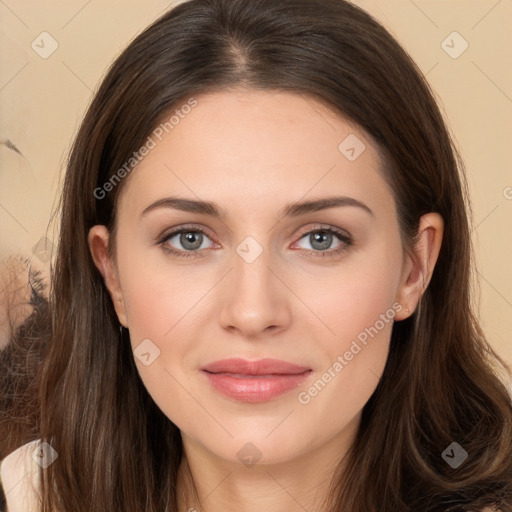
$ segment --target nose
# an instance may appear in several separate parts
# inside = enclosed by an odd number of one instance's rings
[[[269,251],[265,249],[254,261],[249,262],[235,253],[233,267],[224,283],[221,298],[220,322],[223,328],[229,331],[236,332],[239,336],[252,339],[271,333],[276,334],[289,326],[291,318],[290,303],[290,297],[292,293],[287,286],[276,265],[272,265]]]

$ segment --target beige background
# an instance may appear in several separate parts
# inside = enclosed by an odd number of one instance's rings
[[[133,37],[173,4],[165,1],[87,0],[44,1],[0,0],[0,246],[0,258],[17,251],[32,255],[46,265],[51,244],[43,241],[55,239],[54,231],[46,231],[58,189],[65,156],[86,107],[108,65]],[[358,0],[354,2],[372,13],[397,37],[425,73],[435,92],[466,164],[473,203],[477,277],[481,288],[480,310],[482,322],[492,344],[507,361],[512,363],[512,273],[510,267],[512,260],[512,174],[511,170],[512,116],[512,0]],[[44,60],[31,46],[34,40],[40,52],[49,50],[51,42],[42,32],[48,32],[58,45],[54,53]],[[466,40],[468,47],[458,58],[451,58],[464,48]],[[20,151],[22,156],[9,147],[10,142]]]

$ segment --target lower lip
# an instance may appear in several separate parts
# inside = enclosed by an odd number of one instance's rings
[[[249,402],[263,402],[271,400],[289,391],[298,387],[301,383],[305,381],[312,371],[309,370],[300,374],[278,375],[269,375],[236,377],[232,374],[220,373],[216,374],[202,371],[208,378],[211,385],[217,390],[227,396],[240,401]]]

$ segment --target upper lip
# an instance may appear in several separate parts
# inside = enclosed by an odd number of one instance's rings
[[[206,365],[200,369],[212,373],[227,373],[247,375],[287,375],[300,374],[311,369],[310,368],[291,363],[281,360],[267,358],[253,361],[247,360],[240,358],[230,358],[216,361]]]

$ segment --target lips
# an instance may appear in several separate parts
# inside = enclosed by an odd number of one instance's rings
[[[310,368],[280,360],[267,358],[254,361],[251,361],[239,358],[233,358],[216,361],[201,368],[201,369],[210,373],[217,373],[233,374],[241,377],[246,376],[271,375],[297,375],[309,370]]]
[[[264,359],[253,361],[236,358],[222,360],[211,363],[201,368],[209,383],[215,390],[228,397],[237,401],[254,403],[272,400],[295,389],[302,384],[312,372],[310,368],[274,359]]]

